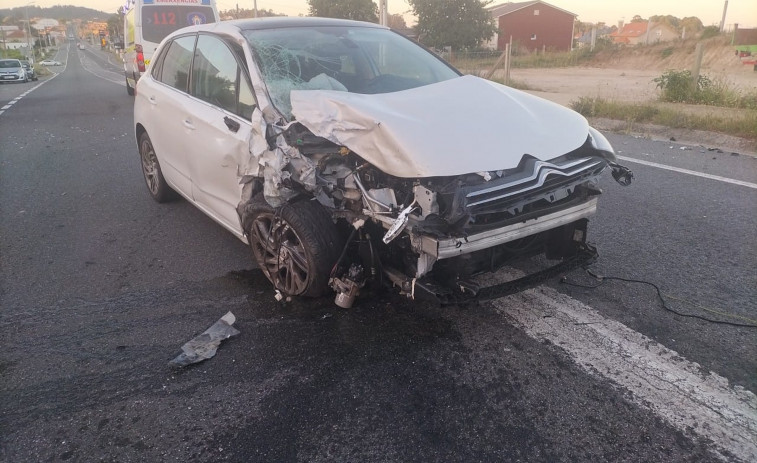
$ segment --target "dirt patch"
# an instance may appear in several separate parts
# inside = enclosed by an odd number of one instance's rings
[[[532,93],[567,106],[571,102],[581,97],[595,97],[626,102],[641,102],[656,101],[659,96],[659,91],[653,79],[661,75],[664,70],[653,69],[615,68],[603,67],[599,68],[573,67],[569,68],[511,69],[511,78],[519,82],[523,82],[533,89]],[[703,68],[702,73],[713,79],[722,79],[730,83],[733,88],[747,91],[757,89],[757,73],[746,66],[725,73],[715,72]]]
[[[529,88],[528,92],[568,107],[582,97],[595,97],[627,103],[653,103],[686,113],[700,116],[739,117],[752,110],[715,107],[709,106],[662,103],[658,101],[660,91],[653,80],[669,69],[691,69],[694,64],[697,41],[692,39],[658,44],[649,46],[605,50],[596,53],[588,66],[561,68],[513,68],[510,74],[513,80]],[[713,80],[727,83],[730,88],[747,92],[757,90],[757,74],[752,67],[744,65],[735,53],[728,37],[716,37],[702,42],[704,49],[701,73]],[[630,124],[626,121],[606,122],[602,124],[606,129],[628,132],[666,139],[672,137],[695,145],[716,146],[728,151],[755,153],[755,141],[702,130],[675,129],[647,124]],[[504,71],[498,71],[494,77],[504,79]]]

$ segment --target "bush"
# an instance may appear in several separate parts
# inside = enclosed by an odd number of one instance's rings
[[[697,94],[709,89],[712,83],[708,77],[703,75],[699,75],[695,87],[692,83],[693,78],[689,70],[678,71],[676,70],[669,70],[652,81],[656,83],[656,87],[662,90],[660,99],[663,101],[673,102],[694,103],[698,102]]]
[[[715,26],[708,26],[703,29],[699,39],[703,40],[714,37],[718,36],[720,34],[719,27]]]
[[[744,94],[735,89],[726,81],[721,79],[713,80],[704,75],[699,75],[696,85],[692,85],[693,78],[689,70],[669,70],[653,80],[661,91],[660,100],[667,102],[687,103],[740,108],[757,109],[757,91],[748,92]]]

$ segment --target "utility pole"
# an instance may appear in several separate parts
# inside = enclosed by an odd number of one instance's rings
[[[27,45],[28,49],[27,54],[28,52],[27,58],[32,63],[34,62],[33,55],[34,57],[33,49],[30,43],[30,38],[31,34],[29,18],[28,13],[28,6],[34,2],[25,5],[25,15],[27,26]]]
[[[721,20],[719,29],[721,33],[724,32],[726,16],[728,4],[728,0],[725,0],[722,18]]]
[[[0,20],[0,31],[2,34],[3,53],[2,56],[4,58],[8,56],[7,47],[6,37],[5,30],[2,26],[2,22]]]
[[[257,18],[258,16],[257,0],[254,0],[254,17]]]
[[[379,5],[379,23],[384,26],[388,26],[388,18],[387,7],[388,9],[387,2],[389,0],[380,0]]]

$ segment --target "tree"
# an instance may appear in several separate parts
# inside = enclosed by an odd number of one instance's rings
[[[419,18],[415,29],[419,35],[419,40],[426,45],[439,48],[447,46],[457,49],[475,47],[485,40],[490,38],[496,30],[493,19],[490,14],[485,8],[492,0],[408,0],[413,12]]]
[[[407,29],[406,23],[402,15],[398,14],[390,14],[387,19],[388,23],[388,27],[395,30],[403,30]]]
[[[118,14],[110,16],[107,21],[107,25],[108,31],[115,34],[118,38],[123,36],[123,24],[124,24],[122,15]],[[112,40],[116,41],[116,37],[113,37]]]
[[[668,26],[673,30],[680,31],[680,19],[674,16],[670,15],[664,15],[666,16],[658,15],[650,16],[649,21],[655,24],[664,24]]]
[[[680,22],[681,29],[685,27],[687,32],[687,36],[693,33],[697,33],[703,30],[704,27],[702,21],[697,17],[684,17]]]
[[[310,16],[337,18],[373,22],[378,22],[378,6],[371,0],[308,0]]]
[[[631,20],[631,23],[646,22],[647,20],[643,18],[639,15],[634,15]]]

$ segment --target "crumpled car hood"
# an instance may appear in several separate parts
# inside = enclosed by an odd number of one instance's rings
[[[523,92],[473,76],[457,78],[400,92],[370,95],[328,90],[295,90],[291,92],[292,113],[297,120],[316,135],[348,148],[387,174],[406,178],[456,175],[515,168],[526,154],[545,161],[561,156],[583,145],[588,137],[588,124],[585,118],[569,109]]]

